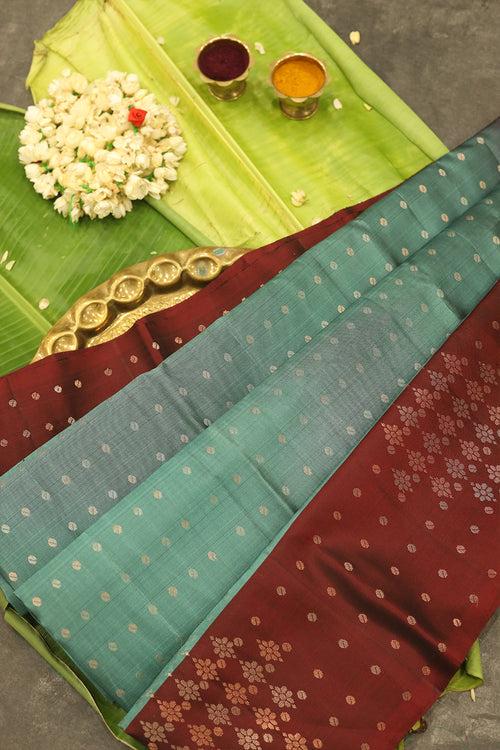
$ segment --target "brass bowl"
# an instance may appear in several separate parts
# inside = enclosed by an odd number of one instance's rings
[[[246,80],[253,62],[253,58],[247,45],[240,39],[231,35],[223,35],[221,36],[213,37],[206,41],[197,51],[196,60],[197,69],[203,82],[207,85],[212,95],[221,100],[226,101],[231,101],[240,97],[244,92],[246,88]],[[220,40],[231,40],[240,44],[247,52],[249,61],[246,70],[239,76],[233,79],[226,81],[217,81],[206,76],[200,68],[198,64],[199,57],[204,49],[213,43]]]
[[[272,66],[270,73],[270,83],[274,90],[279,102],[280,107],[284,115],[292,119],[301,120],[308,119],[314,115],[318,108],[319,104],[319,99],[329,81],[328,71],[325,64],[317,58],[307,53],[290,53],[278,59]],[[276,86],[274,82],[274,75],[277,69],[287,61],[293,59],[299,59],[311,61],[321,69],[324,75],[324,80],[322,85],[318,91],[305,97],[290,97],[281,92]]]

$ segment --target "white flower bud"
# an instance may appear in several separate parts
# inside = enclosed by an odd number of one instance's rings
[[[45,172],[42,167],[37,163],[31,163],[24,166],[26,176],[29,180],[33,181]]]
[[[30,145],[21,146],[18,151],[19,158],[22,164],[28,164],[34,162],[42,161],[38,154],[37,145],[39,144],[28,144]]]
[[[119,71],[109,71],[105,79],[107,83],[108,81],[112,82],[116,81],[119,82],[125,79],[126,77],[126,73]]]
[[[54,186],[54,178],[50,173],[46,173],[41,175],[33,181],[34,189],[39,193],[46,199],[54,197],[57,195],[57,191]]]
[[[118,131],[116,126],[112,124],[106,124],[101,128],[100,133],[101,137],[107,142],[110,142],[114,140],[118,134]]]
[[[91,136],[84,136],[78,145],[78,153],[80,157],[88,156],[93,157],[96,151],[98,143],[96,139]]]
[[[162,165],[163,159],[161,152],[157,151],[155,151],[151,154],[150,159],[152,168],[160,167]]]
[[[68,214],[69,206],[69,201],[65,194],[63,194],[57,198],[54,202],[54,209],[58,212],[65,216],[69,215]]]
[[[147,180],[141,178],[136,175],[131,175],[128,179],[124,187],[125,195],[132,200],[143,199],[147,195],[149,188],[149,184]]]
[[[66,145],[72,148],[77,148],[83,139],[83,134],[80,130],[74,129],[70,129],[67,134],[65,141]]]
[[[121,218],[133,207],[130,201],[119,200],[119,201],[114,203],[113,208],[113,216],[116,218]],[[130,208],[127,207],[130,206]]]
[[[21,144],[26,145],[34,144],[39,142],[42,138],[42,133],[37,129],[27,126],[20,132],[19,137]]]
[[[108,165],[112,165],[117,166],[122,163],[122,153],[119,149],[115,149],[106,152],[106,160],[105,160]]]
[[[41,116],[41,111],[39,106],[29,105],[25,113],[25,119],[27,123],[34,123],[36,124]]]
[[[135,159],[135,162],[138,168],[142,170],[147,170],[150,166],[150,160],[148,155],[144,153],[138,153]]]
[[[138,91],[139,87],[139,80],[136,74],[128,74],[125,79],[121,82],[121,86],[124,93],[130,96],[134,94]]]
[[[75,203],[71,209],[70,214],[71,221],[74,223],[78,222],[79,218],[83,215],[83,212],[78,202],[75,206]]]
[[[114,107],[119,106],[123,98],[123,94],[117,90],[110,94],[108,98],[109,104],[112,107]]]
[[[103,218],[107,216],[113,212],[113,204],[111,200],[106,200],[98,201],[95,205],[94,210],[96,217]]]
[[[149,190],[148,195],[155,199],[160,199],[162,195],[169,189],[169,185],[162,180],[156,180],[149,183]]]
[[[79,73],[73,73],[69,79],[69,83],[72,87],[72,91],[74,91],[81,94],[85,91],[88,86],[88,81],[84,76]]]

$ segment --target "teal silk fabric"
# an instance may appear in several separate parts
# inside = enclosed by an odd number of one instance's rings
[[[497,129],[491,128],[425,170],[351,224],[301,258],[269,284],[154,371],[144,375],[11,471],[2,482],[2,571],[16,593],[98,687],[126,709],[132,707],[164,667],[171,670],[231,595],[241,586],[304,505],[308,502],[426,361],[486,293],[500,274],[498,223],[500,137]]]
[[[312,249],[280,275],[151,372],[140,377],[28,458],[0,479],[0,526],[4,531],[0,571],[15,588],[57,554],[180,449],[303,348],[325,325],[330,324],[372,288],[376,289],[400,264],[408,264],[418,251],[432,244],[435,238],[499,183],[498,161],[500,146],[498,128],[493,126],[421,172],[347,226]],[[466,223],[464,231],[473,235],[476,228]]]

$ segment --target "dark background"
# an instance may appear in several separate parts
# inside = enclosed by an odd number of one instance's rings
[[[308,0],[309,5],[346,41],[351,30],[360,30],[362,40],[355,50],[427,123],[451,149],[500,115],[500,0]],[[92,709],[19,637],[0,621],[0,750],[118,750],[123,746],[113,739]],[[441,699],[429,715],[429,731],[408,741],[408,750],[500,750],[500,618],[487,627],[482,641],[486,685],[478,690],[475,704],[469,694],[454,694]],[[34,39],[39,38],[73,5],[73,0],[0,0],[0,101],[25,107],[31,100],[24,83],[30,64]],[[241,0],[251,7],[253,0]]]

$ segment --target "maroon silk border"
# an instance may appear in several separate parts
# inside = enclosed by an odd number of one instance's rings
[[[245,586],[237,594],[126,730],[151,750],[174,748],[178,750],[266,750],[392,750],[414,723],[440,695],[499,602],[499,528],[496,502],[500,486],[500,369],[498,360],[500,291],[498,284],[441,348],[311,502]]]

